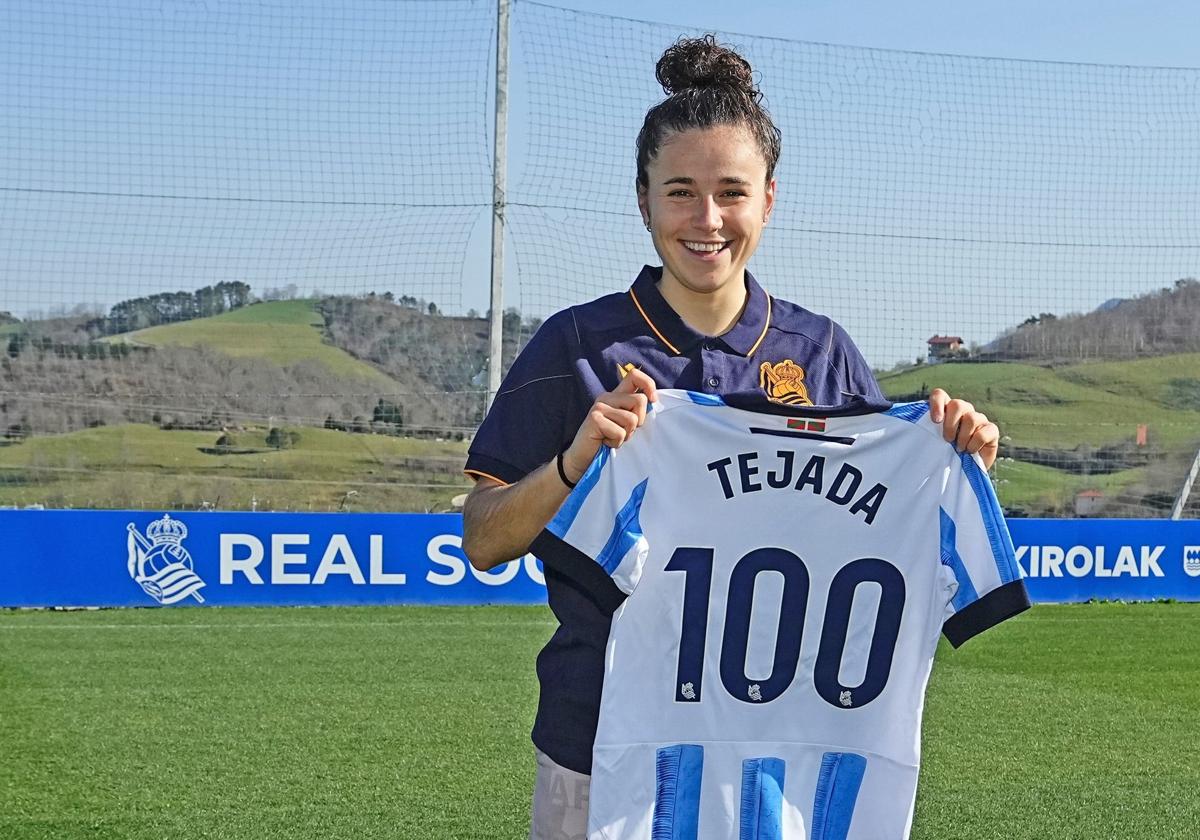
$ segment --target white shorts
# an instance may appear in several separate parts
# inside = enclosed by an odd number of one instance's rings
[[[535,748],[537,770],[533,800],[530,840],[587,840],[587,827],[590,781],[590,776],[564,768]]]

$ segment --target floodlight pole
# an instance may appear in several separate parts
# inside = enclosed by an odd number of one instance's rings
[[[493,189],[492,247],[488,379],[485,410],[490,408],[501,383],[502,361],[504,241],[506,200],[507,106],[510,0],[498,0],[497,15]]]

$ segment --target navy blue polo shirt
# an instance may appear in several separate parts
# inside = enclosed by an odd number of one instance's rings
[[[557,313],[546,320],[515,361],[471,444],[465,469],[468,474],[514,483],[550,460],[573,439],[598,394],[615,389],[631,365],[647,373],[658,386],[719,394],[758,390],[774,401],[791,405],[838,405],[856,395],[884,399],[870,368],[844,330],[832,320],[767,294],[747,271],[748,302],[739,321],[722,336],[706,336],[688,327],[657,290],[663,268],[646,266],[627,292],[611,294]],[[532,736],[534,743],[556,763],[589,775],[603,678],[603,658],[614,600],[597,594],[551,567],[544,569],[549,604],[560,625],[537,659],[540,699]]]

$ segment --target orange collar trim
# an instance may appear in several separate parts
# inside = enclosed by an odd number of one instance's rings
[[[772,297],[767,293],[767,314],[762,332],[754,344],[747,353],[747,358],[752,357],[764,339],[766,335],[770,325],[772,310]]]
[[[681,351],[671,344],[652,322],[642,307],[631,287],[629,293],[637,309],[656,336],[676,355],[681,355]]]

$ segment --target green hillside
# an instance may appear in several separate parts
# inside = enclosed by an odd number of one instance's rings
[[[266,426],[239,431],[234,454],[215,454],[217,431],[180,431],[107,419],[106,425],[69,434],[35,434],[20,444],[0,448],[0,504],[42,503],[55,506],[189,508],[210,504],[228,508],[402,510],[446,509],[449,499],[469,486],[459,473],[465,445],[304,427],[297,448],[279,451],[266,445]],[[1156,515],[1141,500],[1173,496],[1200,438],[1200,352],[1121,362],[1100,362],[1053,367],[1024,363],[944,363],[882,374],[879,380],[889,398],[919,399],[935,386],[971,401],[998,423],[1005,438],[995,472],[998,494],[1004,506],[1034,515],[1071,515],[1077,492],[1101,490],[1110,506],[1105,515]],[[210,347],[226,355],[261,359],[260,382],[271,379],[276,366],[311,359],[342,379],[365,381],[370,393],[419,395],[403,407],[407,428],[446,426],[442,399],[420,400],[437,389],[421,378],[427,361],[401,351],[391,376],[324,341],[323,319],[312,299],[253,304],[213,317],[155,327],[107,339],[160,347]],[[436,320],[386,323],[386,331],[411,339],[416,335],[433,351],[464,340],[459,333],[431,331],[454,323]],[[335,403],[311,417],[361,415],[370,426],[372,400],[348,409]],[[358,323],[376,324],[376,312],[345,311],[345,319],[359,336]],[[264,418],[272,411],[243,406],[232,417]],[[1148,425],[1149,446],[1134,446],[1138,424]],[[65,377],[65,394],[74,394],[75,381]]]
[[[210,346],[232,356],[253,356],[283,365],[305,360],[316,360],[338,375],[361,379],[388,393],[394,393],[403,390],[393,379],[342,350],[323,342],[321,331],[323,321],[311,299],[257,303],[215,316],[159,326],[111,337],[107,340],[153,346]]]
[[[19,445],[0,448],[0,505],[45,504],[52,507],[190,509],[209,504],[224,509],[306,510],[356,510],[361,511],[448,510],[450,498],[468,489],[469,481],[460,473],[467,445],[461,442],[430,441],[302,427],[294,448],[278,450],[268,446],[266,428],[251,428],[235,433],[237,454],[216,454],[218,432],[166,431],[150,425],[130,424],[96,428],[68,434],[33,437]]]
[[[939,386],[954,396],[971,401],[1000,427],[1005,447],[1042,450],[1042,457],[1078,452],[1082,447],[1133,446],[1139,423],[1148,425],[1150,459],[1169,475],[1183,471],[1200,441],[1200,354],[1181,354],[1124,362],[1098,362],[1052,368],[1022,363],[952,363],[918,367],[878,377],[885,392],[891,398],[911,398]],[[1084,475],[1043,464],[1002,458],[995,467],[998,495],[1004,505],[1038,513],[1069,513],[1076,492],[1096,489],[1110,496],[1156,479],[1145,466],[1101,474]],[[1179,488],[1169,482],[1156,488],[1171,495]]]
[[[1126,490],[1144,480],[1146,476],[1145,468],[1134,468],[1104,475],[1075,475],[1047,466],[1001,458],[993,468],[997,494],[1004,507],[1020,509],[1038,514],[1049,513],[1069,515],[1076,494],[1085,490],[1098,490],[1110,496]]]
[[[1200,392],[1189,407],[1187,395],[1200,387],[1200,354],[1183,354],[1124,362],[1101,362],[1051,368],[1019,363],[949,363],[880,375],[879,380],[888,397],[910,395],[939,386],[955,396],[971,401],[999,425],[1003,433],[1022,446],[1072,448],[1079,444],[1102,445],[1134,438],[1137,424],[1148,423],[1152,439],[1170,447],[1185,444],[1200,436]]]

